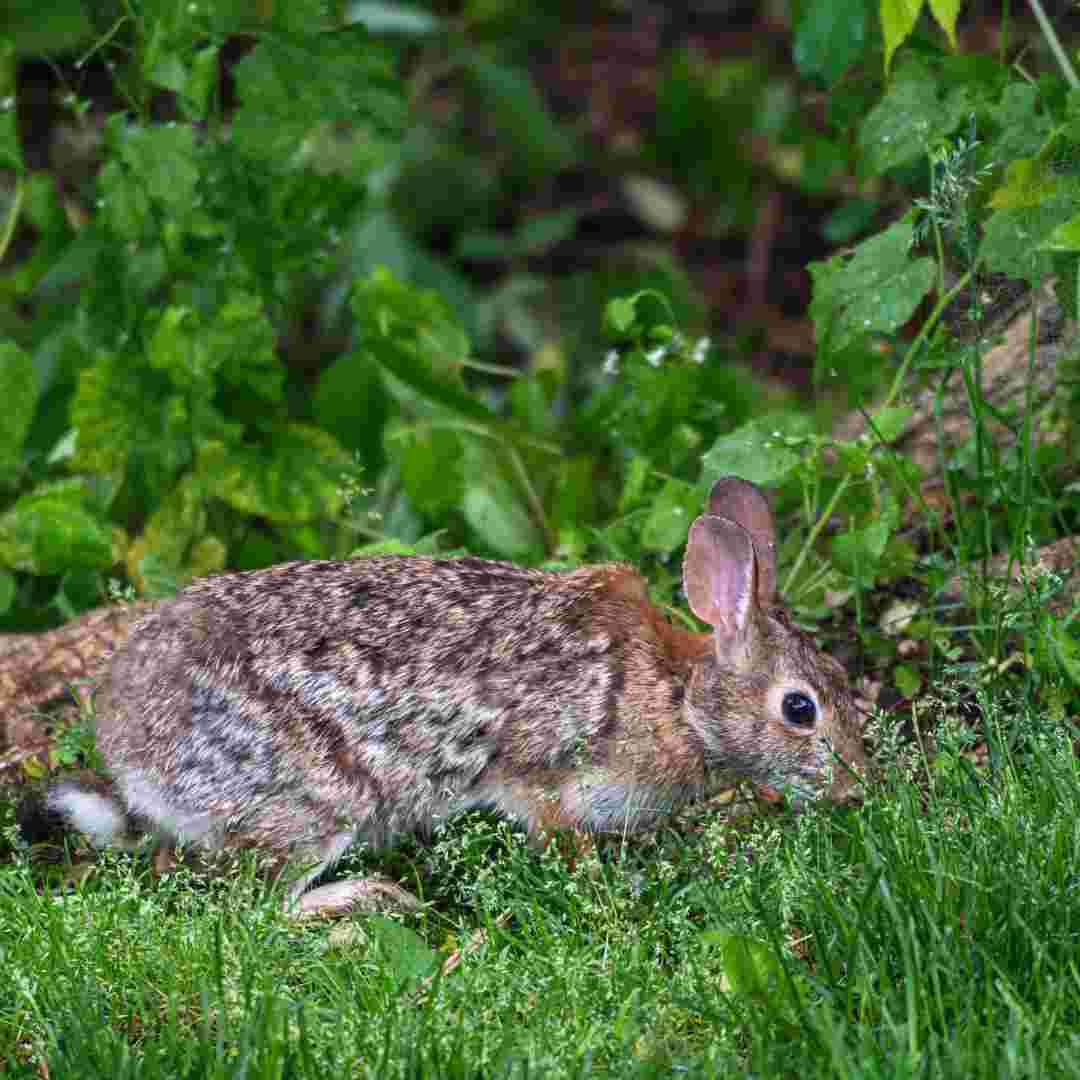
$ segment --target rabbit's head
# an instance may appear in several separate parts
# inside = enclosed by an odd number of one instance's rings
[[[707,511],[690,528],[684,568],[684,587],[692,612],[712,627],[711,646],[695,667],[688,691],[685,715],[703,745],[707,764],[751,777],[770,794],[779,788],[797,800],[825,794],[839,802],[858,795],[865,766],[858,713],[843,668],[792,623],[776,597],[775,526],[766,499],[753,484],[729,476],[714,484]]]

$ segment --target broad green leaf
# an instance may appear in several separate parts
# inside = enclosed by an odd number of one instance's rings
[[[880,569],[892,535],[897,528],[900,520],[899,504],[892,496],[884,494],[872,518],[867,524],[851,528],[833,537],[832,544],[833,561],[842,570],[868,587],[872,585]]]
[[[880,409],[873,417],[873,426],[876,437],[880,438],[886,445],[890,444],[906,430],[908,422],[913,414],[913,407],[906,406],[894,406]]]
[[[233,137],[241,151],[272,162],[278,167],[299,151],[304,140],[319,128],[366,129],[371,150],[377,150],[380,140],[396,137],[404,120],[404,103],[392,56],[358,25],[330,33],[266,35],[233,69],[241,104],[232,117]],[[372,168],[383,155],[376,153],[367,159]]]
[[[384,968],[398,984],[399,990],[434,973],[439,964],[441,957],[416,932],[398,922],[381,915],[372,915],[365,918],[364,926],[373,935],[376,951],[380,957]]]
[[[894,681],[897,688],[903,696],[908,699],[914,698],[921,688],[922,680],[918,670],[909,665],[901,664],[894,669]]]
[[[996,162],[1012,163],[1017,160],[1035,157],[1044,146],[1055,126],[1047,108],[1041,107],[1042,99],[1038,86],[1015,81],[1004,88],[999,103],[989,110],[992,126],[1000,132],[988,143],[987,154]]]
[[[282,400],[285,371],[275,352],[274,331],[264,313],[261,300],[254,296],[238,292],[231,295],[211,319],[203,319],[192,308],[173,306],[164,310],[150,339],[147,355],[151,366],[167,373],[175,386],[186,391],[200,388],[211,397],[216,391],[216,378],[251,391],[264,400],[274,402]]]
[[[1004,181],[990,196],[987,204],[993,209],[1023,209],[1037,207],[1051,199],[1059,189],[1058,179],[1050,172],[1046,162],[1033,158],[1022,158],[1008,162],[1006,167]]]
[[[203,441],[237,436],[236,425],[229,425],[212,404],[213,383],[206,382],[200,394],[176,389],[140,355],[99,353],[92,364],[81,370],[71,408],[71,419],[76,441],[72,467],[100,473],[119,473],[134,465],[155,494],[170,487],[178,473],[191,464],[194,445]]]
[[[1080,202],[1080,183],[1074,178],[1062,177],[1053,194],[1035,206],[1015,209],[999,209],[992,213],[985,223],[979,257],[989,271],[1027,280],[1032,283],[1049,276],[1054,270],[1053,260],[1055,256],[1052,238],[1056,229],[1076,216],[1076,209]]]
[[[929,257],[911,257],[914,227],[906,222],[900,222],[858,246],[852,257],[835,256],[826,263],[811,264],[810,269],[815,282],[811,312],[817,328],[819,347],[838,352],[870,334],[892,334],[908,321],[935,283],[935,266]]]
[[[108,141],[113,151],[97,178],[102,201],[102,214],[116,232],[127,239],[138,239],[159,232],[162,220],[186,221],[196,203],[195,190],[200,178],[200,167],[194,126],[179,124],[142,127],[115,116],[107,123]]]
[[[12,342],[1,342],[0,347],[0,400],[3,404],[3,422],[0,426],[0,468],[10,466],[17,460],[33,418],[37,397],[36,377],[31,357]]]
[[[667,481],[654,501],[641,532],[641,543],[644,548],[668,555],[686,542],[689,526],[704,503],[699,487],[675,479]]]
[[[465,391],[461,378],[461,365],[470,355],[470,344],[467,337],[442,300],[434,292],[418,289],[400,281],[383,267],[355,283],[352,300],[360,346],[409,389],[426,401],[465,418],[489,425],[495,422],[495,415],[477,398]]]
[[[341,510],[344,499],[342,474],[351,467],[351,459],[329,433],[307,425],[293,423],[277,428],[262,446],[230,446],[217,440],[200,448],[196,465],[197,474],[208,493],[220,498],[236,510],[287,525],[335,517]]]
[[[148,520],[141,535],[131,545],[127,554],[127,564],[129,576],[142,594],[150,596],[159,595],[154,588],[148,588],[143,572],[143,565],[148,556],[153,556],[155,572],[167,572],[171,578],[180,583],[191,574],[184,574],[190,545],[205,532],[207,520],[204,492],[200,483],[194,476],[188,475],[162,499]],[[168,588],[165,595],[175,590]]]
[[[723,475],[734,475],[764,487],[778,486],[784,482],[800,462],[800,455],[787,445],[779,420],[766,417],[748,422],[733,432],[719,437],[702,459],[702,477],[708,487]],[[790,417],[784,427],[807,430],[810,422],[805,418]]]
[[[924,5],[924,0],[880,0],[880,16],[885,45],[885,69],[887,74],[894,53],[910,34]]]
[[[114,563],[112,529],[98,520],[71,496],[62,492],[31,493],[21,497],[0,519],[0,564],[35,575],[53,575],[78,570],[104,569]]]
[[[261,299],[252,294],[235,291],[217,311],[214,318],[206,322],[201,334],[209,363],[225,382],[248,389],[264,401],[276,403],[283,400],[286,374],[275,348],[275,334]]]
[[[730,931],[717,929],[706,931],[701,935],[704,946],[718,948],[728,985],[732,992],[744,996],[775,1009],[778,997],[788,984],[781,960],[769,945]],[[801,990],[801,984],[794,984]]]
[[[320,375],[313,399],[314,416],[320,426],[331,433],[344,448],[357,451],[362,457],[363,464],[375,471],[383,461],[383,433],[391,405],[384,387],[379,366],[368,351],[357,350],[339,357]]]
[[[863,156],[859,168],[862,175],[874,175],[908,163],[924,155],[971,116],[977,107],[988,103],[985,99],[990,90],[949,80],[946,74],[919,61],[909,61],[897,72],[880,102],[869,112],[858,131],[858,144]]]
[[[801,6],[801,12],[796,26],[793,47],[794,59],[799,72],[806,77],[819,77],[828,85],[834,83],[850,66],[861,58],[867,46],[867,0],[810,0]]]
[[[463,473],[465,484],[462,509],[467,522],[481,543],[502,557],[527,562],[537,562],[544,552],[544,538],[538,526],[532,517],[519,484],[511,480],[496,452],[470,440],[466,446]]]
[[[459,507],[464,491],[461,462],[464,451],[460,435],[454,430],[421,422],[413,424],[391,425],[386,431],[385,446],[388,456],[397,463],[403,486],[415,510],[437,519]]]
[[[630,297],[619,297],[609,301],[604,310],[603,320],[605,329],[612,337],[623,337],[628,335],[636,320],[636,296]]]
[[[1055,227],[1048,237],[1040,245],[1040,250],[1052,252],[1073,252],[1080,251],[1080,214]]]

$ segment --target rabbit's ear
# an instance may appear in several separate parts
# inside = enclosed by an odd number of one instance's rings
[[[760,605],[767,606],[773,604],[776,587],[776,555],[775,524],[767,499],[760,489],[753,484],[734,475],[720,478],[713,486],[708,501],[708,513],[726,518],[742,526],[752,536],[757,562],[757,598]]]
[[[683,570],[684,589],[691,609],[696,616],[712,626],[718,648],[729,646],[743,639],[752,622],[755,606],[755,548],[749,532],[739,524],[726,518],[707,514],[696,519],[690,528]]]

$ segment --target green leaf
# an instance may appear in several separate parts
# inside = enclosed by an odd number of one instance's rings
[[[0,519],[0,564],[35,575],[54,575],[71,571],[104,569],[114,563],[112,529],[99,521],[80,504],[83,495],[78,490],[61,488],[23,495]]]
[[[906,406],[893,406],[880,409],[873,417],[873,429],[876,435],[884,444],[888,445],[905,432],[908,422],[913,414],[913,407]]]
[[[7,614],[10,610],[14,602],[16,594],[16,577],[12,572],[6,569],[0,568],[0,616]]]
[[[317,129],[368,130],[367,140],[372,148],[399,133],[404,120],[404,104],[391,53],[372,39],[358,24],[336,32],[305,35],[276,34],[263,36],[256,47],[233,68],[241,105],[232,118],[233,134],[237,146],[244,152],[279,166],[299,151],[304,140]],[[373,168],[384,154],[376,153],[367,160]]]
[[[850,66],[861,58],[867,46],[867,0],[810,0],[802,5],[793,43],[794,60],[799,71],[804,77],[819,77],[828,85],[833,84]]]
[[[880,0],[880,16],[885,45],[885,70],[888,72],[893,54],[906,39],[914,28],[919,14],[924,4],[924,0]]]
[[[842,570],[868,587],[872,586],[879,571],[891,537],[898,526],[900,517],[899,506],[895,499],[886,494],[882,498],[868,523],[859,527],[853,527],[832,538],[832,560]]]
[[[643,496],[651,467],[649,460],[639,454],[631,459],[620,495],[618,507],[620,513],[624,513],[634,507]]]
[[[723,475],[734,475],[763,487],[780,486],[800,463],[800,455],[786,444],[782,426],[793,432],[805,433],[809,427],[808,418],[791,416],[782,419],[765,417],[748,422],[729,434],[719,437],[702,459],[702,474],[706,485],[710,485]]]
[[[217,441],[204,445],[199,452],[195,470],[206,490],[241,512],[260,516],[274,522],[288,525],[335,517],[341,510],[344,499],[342,473],[351,467],[350,458],[329,433],[307,425],[293,423],[275,428],[266,444],[257,447],[233,446]]]
[[[636,318],[636,296],[620,297],[610,300],[604,310],[603,319],[605,330],[609,335],[618,338],[627,336],[635,324]]]
[[[97,178],[102,200],[102,215],[117,233],[128,239],[140,239],[158,232],[164,219],[174,223],[187,221],[197,203],[195,191],[200,178],[200,166],[197,159],[196,132],[192,125],[182,124],[143,127],[128,122],[120,116],[113,116],[106,125],[111,155]]]
[[[987,204],[993,209],[1016,209],[1037,207],[1052,198],[1058,190],[1058,179],[1050,172],[1046,163],[1036,158],[1022,158],[1008,162],[1006,167],[1004,181],[990,196]]]
[[[699,487],[674,479],[667,481],[654,501],[641,532],[641,544],[646,549],[668,555],[686,542],[689,527],[704,501]]]
[[[383,435],[390,408],[379,367],[369,352],[357,350],[337,358],[320,376],[312,401],[314,416],[320,427],[330,432],[344,448],[359,452],[365,466],[373,471],[380,467],[384,458]]]
[[[388,456],[398,464],[404,489],[416,510],[437,520],[460,506],[464,490],[461,462],[464,452],[460,435],[454,430],[421,422],[413,425],[393,425],[387,429],[385,443]]]
[[[1049,631],[1055,654],[1065,673],[1075,686],[1080,687],[1080,642],[1071,636],[1067,626],[1055,623]]]
[[[934,261],[927,257],[911,258],[914,227],[906,222],[900,222],[858,246],[852,257],[836,256],[824,263],[811,263],[810,269],[814,282],[814,292],[810,310],[817,329],[819,348],[838,352],[870,334],[892,334],[908,321],[935,283]]]
[[[371,915],[364,919],[364,926],[373,936],[376,950],[389,974],[396,980],[400,989],[432,974],[440,963],[439,955],[414,931],[398,922],[381,915]]]
[[[527,562],[537,562],[544,554],[544,537],[531,516],[520,486],[510,478],[499,455],[470,439],[466,446],[463,473],[466,480],[462,509],[467,522],[483,545],[502,557]]]
[[[396,539],[389,539],[363,545],[351,552],[350,558],[360,559],[386,555],[414,555],[425,554],[415,545],[408,544]]]
[[[147,356],[151,366],[167,373],[177,388],[187,391],[199,388],[211,396],[216,390],[216,376],[236,387],[247,389],[265,401],[276,402],[282,400],[285,372],[275,352],[274,331],[264,313],[261,300],[255,296],[236,291],[210,319],[203,319],[190,308],[175,306],[164,310],[150,339]]]
[[[152,598],[171,594],[194,574],[187,568],[189,548],[205,533],[207,522],[204,491],[200,482],[190,473],[171,491],[165,495],[147,521],[142,533],[129,548],[126,561],[130,578],[138,585],[141,593]]]
[[[894,669],[894,681],[897,688],[906,700],[914,698],[920,689],[922,684],[921,676],[916,669],[908,665],[900,664]]]
[[[353,289],[352,303],[360,345],[395,377],[423,399],[461,417],[491,425],[497,418],[479,400],[465,391],[461,378],[461,366],[470,354],[470,344],[460,325],[437,294],[402,283],[381,266],[366,278],[357,281]]]
[[[1055,252],[1073,252],[1080,251],[1080,214],[1068,221],[1056,226],[1051,233],[1040,245],[1040,250]]]
[[[1080,182],[1070,177],[1062,177],[1053,194],[1034,207],[995,210],[986,221],[979,256],[990,272],[998,272],[1033,283],[1052,274],[1054,253],[1052,238],[1058,226],[1064,225],[1076,215],[1076,208],[1080,200]]]
[[[151,367],[141,354],[99,352],[93,363],[81,371],[70,409],[76,444],[72,467],[98,473],[119,473],[134,466],[155,495],[172,486],[178,473],[191,464],[194,446],[203,441],[237,436],[237,426],[228,424],[213,405],[214,385],[209,379],[199,385],[198,394],[189,387],[179,390],[162,372]]]
[[[929,0],[929,7],[935,19],[945,33],[951,48],[955,50],[958,46],[956,34],[956,24],[960,9],[960,0]]]
[[[767,944],[727,930],[708,930],[701,935],[704,946],[718,948],[726,978],[732,992],[749,998],[774,1010],[779,997],[788,985],[782,962],[773,948]]]
[[[979,101],[976,89],[963,85],[949,86],[935,70],[920,62],[907,62],[897,73],[882,99],[869,113],[859,129],[858,145],[863,154],[859,172],[864,175],[874,175],[908,163],[925,154],[971,115]]]
[[[11,467],[17,460],[32,421],[37,400],[37,384],[32,358],[12,342],[2,342],[0,346],[0,399],[3,403],[4,418],[0,428],[0,468]]]
[[[197,116],[205,116],[214,102],[214,96],[218,88],[220,65],[220,45],[208,45],[196,52],[183,86],[183,95]]]

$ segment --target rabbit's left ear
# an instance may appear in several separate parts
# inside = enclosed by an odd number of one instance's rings
[[[776,588],[776,556],[775,523],[766,497],[756,485],[733,475],[720,478],[713,486],[708,499],[708,513],[728,519],[740,525],[752,537],[757,567],[756,592],[758,603],[765,608],[774,604]]]

